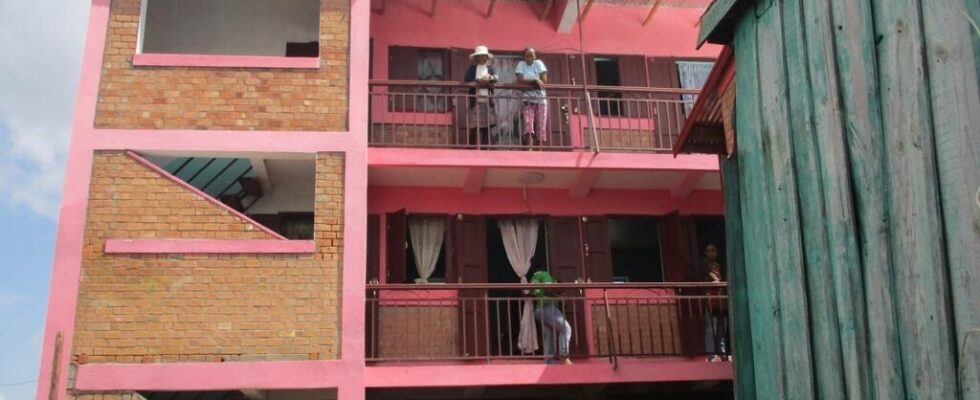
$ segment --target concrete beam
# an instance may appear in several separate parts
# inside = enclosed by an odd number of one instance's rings
[[[600,171],[595,169],[587,169],[580,172],[573,182],[569,190],[571,198],[583,198],[587,196],[600,174]]]
[[[484,167],[472,167],[468,168],[466,176],[463,183],[463,192],[468,195],[474,195],[479,194],[482,190],[488,168]]]
[[[556,27],[556,31],[560,33],[569,33],[576,24],[579,14],[578,4],[582,1],[570,0],[558,0],[553,7],[557,10]]]
[[[692,172],[687,172],[675,186],[670,189],[672,199],[683,199],[687,198],[701,180],[704,175],[703,172],[694,171]]]

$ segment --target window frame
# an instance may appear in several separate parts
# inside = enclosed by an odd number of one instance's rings
[[[246,55],[197,54],[187,53],[147,53],[143,51],[148,3],[154,0],[140,0],[140,13],[138,22],[135,51],[132,58],[131,63],[134,67],[200,67],[223,68],[261,68],[284,69],[318,69],[322,66],[320,57],[292,57],[280,56]],[[322,0],[321,1],[318,10],[322,9]],[[322,27],[318,23],[318,32]],[[320,42],[319,34],[316,42]]]

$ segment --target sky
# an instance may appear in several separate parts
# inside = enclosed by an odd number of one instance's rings
[[[60,193],[62,186],[76,90],[79,76],[84,38],[90,2],[86,0],[0,0],[0,144],[0,255],[0,337],[0,400],[33,400],[39,369],[41,340],[43,332]]]

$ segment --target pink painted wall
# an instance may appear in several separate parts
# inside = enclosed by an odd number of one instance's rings
[[[388,76],[387,66],[388,46],[392,45],[445,48],[449,47],[472,48],[477,45],[487,45],[493,51],[519,51],[530,45],[542,52],[559,53],[579,53],[579,34],[577,25],[568,33],[557,33],[554,22],[549,18],[538,20],[542,5],[535,2],[497,2],[493,17],[489,19],[484,17],[486,2],[439,1],[435,17],[429,17],[430,0],[386,1],[384,13],[372,12],[371,35],[374,47],[374,79],[382,79]],[[623,55],[672,56],[684,58],[715,58],[722,48],[714,45],[706,45],[699,50],[695,49],[698,31],[697,24],[703,9],[662,7],[646,27],[642,23],[649,9],[641,7],[606,6],[597,4],[592,7],[584,23],[585,52],[593,54]]]
[[[375,214],[393,212],[402,209],[413,213],[514,214],[540,214],[569,216],[594,215],[661,215],[677,210],[683,215],[723,215],[723,199],[721,191],[694,191],[685,199],[672,199],[668,190],[628,190],[594,189],[584,198],[572,198],[567,189],[528,189],[526,203],[521,188],[484,188],[479,195],[465,195],[460,188],[443,188],[371,186],[368,192],[368,211]]]

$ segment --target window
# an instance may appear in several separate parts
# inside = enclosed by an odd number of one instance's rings
[[[610,218],[608,222],[614,281],[619,282],[663,282],[663,273],[658,225],[655,219],[649,218]]]
[[[710,62],[678,61],[677,66],[681,88],[686,89],[701,89],[705,83],[715,63]],[[689,113],[696,99],[696,95],[688,95],[683,95],[685,113]]]
[[[596,74],[596,84],[600,86],[621,86],[621,81],[619,65],[617,58],[605,57],[594,57],[594,66]],[[599,114],[605,116],[616,116],[621,115],[620,108],[620,100],[613,100],[622,98],[622,93],[614,91],[599,91]]]
[[[144,0],[138,53],[146,53],[307,57],[318,57],[320,0]]]
[[[393,46],[389,48],[389,78],[393,80],[422,81],[442,81],[447,79],[448,67],[448,51],[444,49],[427,49]],[[393,111],[412,112],[448,112],[447,101],[442,87],[415,87],[391,87],[390,92],[407,94],[390,96],[389,109]]]

